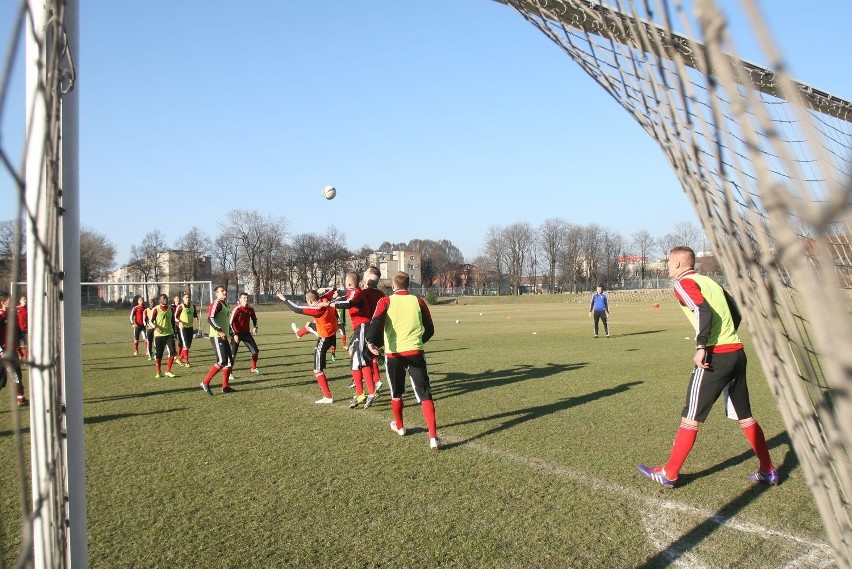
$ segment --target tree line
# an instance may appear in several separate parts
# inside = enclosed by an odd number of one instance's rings
[[[505,279],[514,293],[519,292],[524,277],[544,275],[550,291],[586,291],[592,282],[617,282],[625,278],[624,265],[618,259],[626,255],[637,256],[641,280],[646,277],[646,264],[656,256],[664,256],[672,246],[684,244],[698,251],[704,247],[703,233],[696,225],[686,222],[678,223],[672,232],[658,238],[643,229],[626,238],[615,230],[596,224],[579,225],[560,218],[549,218],[537,227],[525,222],[488,228],[478,256],[468,264],[460,250],[449,240],[414,239],[408,242],[383,242],[376,249],[365,245],[355,250],[348,249],[344,234],[331,225],[324,234],[308,233],[289,235],[287,218],[251,210],[234,209],[228,211],[213,236],[195,226],[169,244],[161,230],[155,229],[146,234],[140,242],[132,245],[126,266],[147,281],[160,281],[164,270],[159,260],[161,253],[171,249],[185,252],[178,266],[169,267],[171,280],[199,280],[201,268],[197,259],[210,256],[213,280],[226,286],[237,284],[241,276],[248,276],[254,290],[267,294],[315,288],[339,281],[344,270],[365,270],[374,251],[413,250],[421,254],[421,274],[423,284],[452,287],[460,272],[475,269],[483,287],[499,287],[500,279]],[[80,234],[81,282],[100,281],[116,264],[116,249],[107,236],[84,226]],[[17,242],[21,259],[26,255],[23,234],[16,243],[13,221],[2,221],[0,225],[0,257],[11,258]]]

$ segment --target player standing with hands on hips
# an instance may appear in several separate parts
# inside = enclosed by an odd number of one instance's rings
[[[711,279],[694,271],[695,253],[689,247],[678,246],[670,251],[668,261],[669,276],[675,278],[674,293],[685,313],[696,327],[696,351],[693,358],[694,368],[688,385],[686,402],[678,431],[668,461],[664,466],[650,467],[640,464],[637,469],[644,476],[668,488],[675,487],[680,469],[694,445],[700,423],[705,421],[713,404],[726,389],[730,402],[729,417],[738,421],[743,433],[759,460],[759,469],[748,476],[749,480],[770,485],[778,484],[778,474],[770,458],[763,431],[752,415],[746,378],[746,355],[736,330],[742,318],[731,296]]]
[[[599,320],[602,320],[606,337],[610,337],[608,329],[608,323],[607,319],[609,314],[607,294],[603,292],[603,284],[598,284],[595,292],[592,297],[590,304],[589,316],[594,315],[594,338],[599,338]]]

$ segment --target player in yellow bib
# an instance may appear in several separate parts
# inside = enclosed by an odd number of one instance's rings
[[[168,296],[162,293],[159,298],[159,305],[152,310],[151,317],[151,322],[153,327],[154,347],[154,357],[156,372],[155,378],[159,378],[164,375],[167,377],[175,377],[171,372],[175,356],[174,327],[174,319],[172,310],[168,303]],[[168,349],[168,356],[166,370],[163,375],[161,368],[161,360],[167,347]]]

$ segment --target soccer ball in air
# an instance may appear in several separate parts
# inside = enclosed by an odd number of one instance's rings
[[[332,185],[328,185],[322,188],[322,195],[325,199],[329,200],[333,199],[336,195],[336,190]]]

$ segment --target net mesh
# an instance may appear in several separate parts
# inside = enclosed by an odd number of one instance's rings
[[[849,318],[852,277],[850,160],[852,155],[852,103],[738,59],[724,16],[712,0],[679,1],[581,0],[497,0],[512,7],[560,47],[640,124],[662,149],[696,211],[747,322],[757,352],[840,564],[852,567],[850,496],[852,428],[852,323]],[[785,69],[753,2],[744,1],[752,32],[773,69]]]
[[[7,38],[0,81],[0,120],[4,133],[13,131],[20,116],[17,97],[24,91],[24,70],[14,67],[25,57],[33,66],[26,73],[26,111],[25,138],[4,136],[0,145],[0,185],[12,188],[15,206],[12,223],[12,246],[2,252],[3,278],[17,297],[25,294],[31,301],[29,307],[29,352],[25,361],[15,362],[15,350],[8,350],[5,364],[23,364],[26,387],[30,394],[30,426],[28,435],[22,428],[21,410],[16,403],[13,389],[8,389],[16,452],[16,465],[7,464],[8,473],[17,470],[21,527],[16,566],[39,566],[62,567],[70,563],[69,493],[67,392],[63,375],[62,292],[65,275],[62,264],[64,245],[62,237],[64,202],[62,191],[62,100],[73,86],[73,66],[65,40],[65,2],[32,3],[20,0],[2,8],[13,17],[3,21],[4,28],[0,37]],[[10,317],[9,336],[13,336],[15,319]],[[14,285],[19,281],[27,281],[25,289]],[[24,452],[27,437],[30,443],[30,453]],[[8,552],[0,552],[0,561],[9,557]],[[85,540],[85,527],[76,527],[80,532]],[[3,516],[8,524],[14,517]]]

